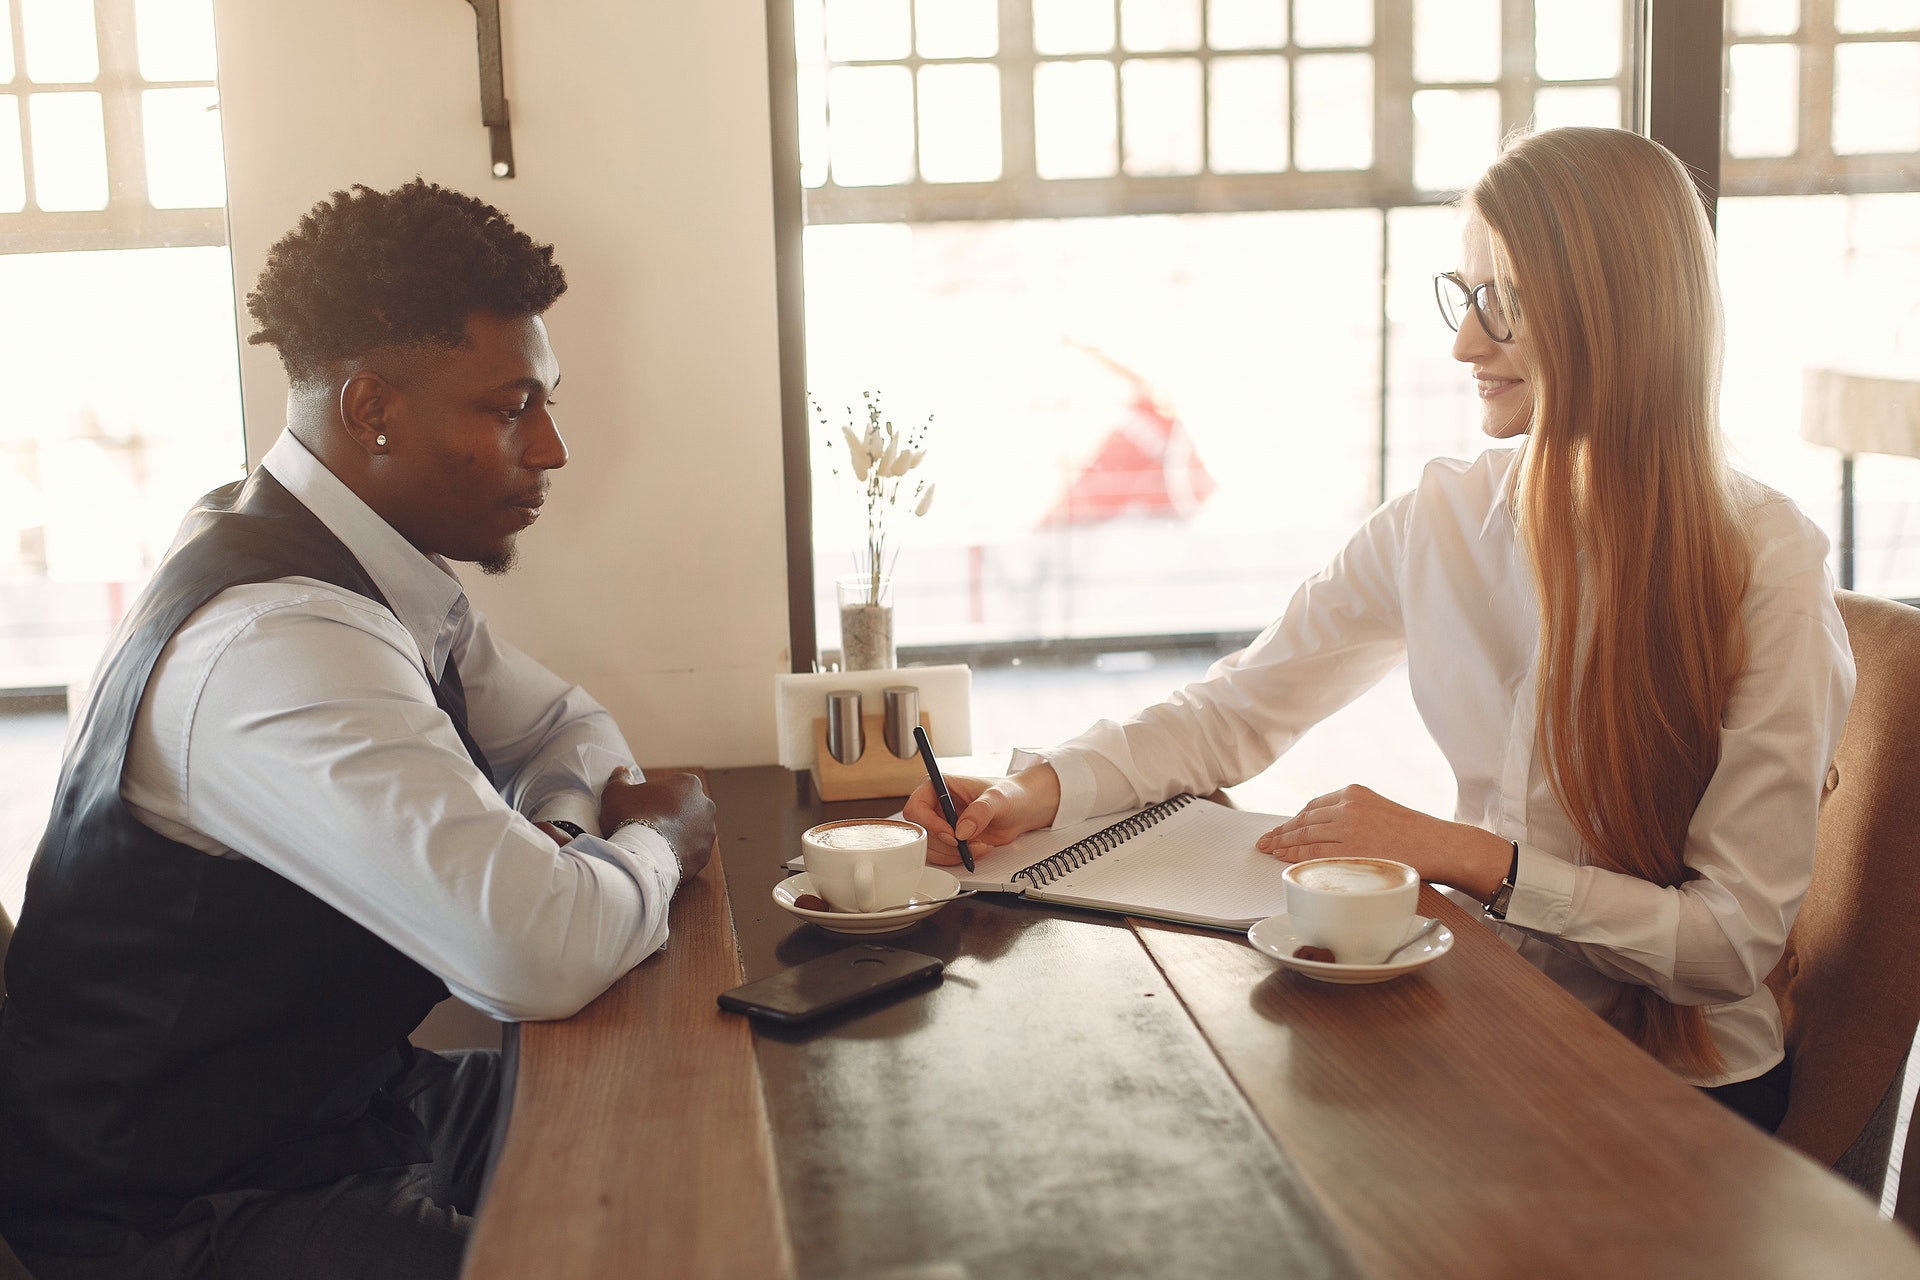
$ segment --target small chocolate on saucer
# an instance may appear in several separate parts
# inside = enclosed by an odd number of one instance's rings
[[[1297,959],[1327,963],[1337,963],[1335,954],[1332,950],[1318,946],[1302,945],[1293,952],[1293,957]]]
[[[794,906],[802,910],[820,912],[827,912],[832,910],[830,904],[823,898],[817,895],[808,893],[797,895],[794,899]]]

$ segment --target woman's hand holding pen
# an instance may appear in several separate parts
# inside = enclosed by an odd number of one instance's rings
[[[903,816],[928,831],[928,861],[939,866],[959,864],[958,840],[966,839],[977,858],[1031,830],[1051,826],[1060,798],[1058,777],[1050,765],[1040,764],[1011,777],[989,779],[948,774],[945,779],[950,794],[960,812],[956,825],[949,828],[930,783],[923,783],[908,797]]]

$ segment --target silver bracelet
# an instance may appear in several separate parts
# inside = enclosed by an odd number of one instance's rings
[[[684,878],[684,865],[672,841],[658,823],[646,817],[630,817],[616,824],[614,828],[607,833],[608,838],[627,826],[640,825],[654,831],[666,845],[676,865],[676,874],[678,878]]]

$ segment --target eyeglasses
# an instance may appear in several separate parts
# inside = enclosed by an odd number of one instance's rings
[[[1455,273],[1447,272],[1434,276],[1436,298],[1443,317],[1450,328],[1457,332],[1470,310],[1475,315],[1487,337],[1498,343],[1512,342],[1514,335],[1494,282],[1490,281],[1471,287]]]

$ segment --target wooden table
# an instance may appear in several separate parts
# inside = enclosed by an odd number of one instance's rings
[[[1286,972],[1235,936],[1032,906],[992,894],[955,904],[888,943],[942,957],[948,972],[938,988],[801,1031],[757,1031],[712,1005],[717,991],[853,942],[794,921],[769,899],[803,828],[822,818],[884,811],[884,804],[800,805],[785,771],[749,768],[710,775],[722,822],[722,858],[675,902],[673,943],[572,1021],[521,1027],[513,1118],[467,1266],[467,1275],[888,1277],[897,1280],[1062,1276],[1920,1276],[1920,1249],[1854,1189],[1681,1084],[1430,888],[1421,904],[1457,933],[1452,953],[1416,974],[1376,987],[1328,987]]]

